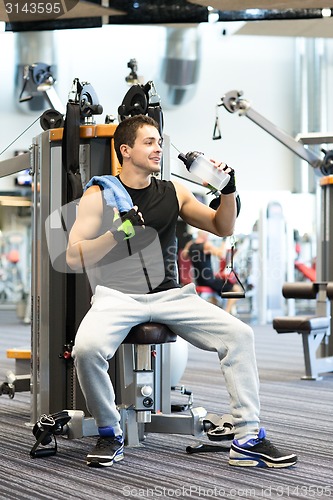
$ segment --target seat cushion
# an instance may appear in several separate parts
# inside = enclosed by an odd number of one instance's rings
[[[170,330],[167,326],[163,324],[150,322],[151,323],[142,323],[132,328],[127,336],[123,342],[123,343],[138,344],[159,344],[173,342],[177,341],[177,335]]]
[[[290,317],[275,317],[272,324],[274,329],[279,333],[289,333],[293,332],[306,333],[310,333],[317,330],[321,330],[329,328],[330,321],[329,317],[305,316],[292,316]]]
[[[288,282],[283,285],[282,289],[282,293],[285,298],[290,299],[288,298],[311,299],[315,299],[317,295],[318,291],[318,284],[310,282]]]

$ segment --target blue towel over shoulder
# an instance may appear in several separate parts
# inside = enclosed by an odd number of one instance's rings
[[[130,196],[124,187],[119,180],[115,177],[111,175],[105,175],[101,176],[96,176],[92,177],[86,185],[85,190],[94,185],[100,185],[103,189],[103,194],[106,204],[113,207],[117,207],[120,212],[126,212],[130,210],[133,206],[132,200]]]

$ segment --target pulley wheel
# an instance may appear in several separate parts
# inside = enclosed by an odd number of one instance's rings
[[[63,115],[59,112],[55,110],[51,109],[45,111],[42,115],[40,119],[40,124],[42,128],[44,131],[55,128],[60,128],[64,126],[64,122]]]

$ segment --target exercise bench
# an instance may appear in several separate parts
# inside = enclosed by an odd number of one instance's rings
[[[7,358],[14,359],[15,361],[15,368],[14,372],[9,370],[6,375],[6,381],[1,384],[0,389],[0,395],[7,394],[10,398],[14,398],[15,392],[22,392],[30,390],[30,385],[31,377],[30,373],[31,355],[31,350],[27,348],[13,348],[7,350]]]
[[[327,288],[333,298],[333,287],[328,287],[327,282],[297,282],[295,283],[285,283],[282,290],[283,296],[287,299],[299,299],[316,300],[316,311],[314,315],[299,315],[293,316],[275,317],[272,324],[277,333],[282,334],[296,332],[302,335],[303,348],[305,368],[305,375],[301,377],[304,380],[317,380],[321,378],[320,374],[333,371],[333,357],[327,355],[328,339],[330,335],[330,315],[328,312],[328,300]]]

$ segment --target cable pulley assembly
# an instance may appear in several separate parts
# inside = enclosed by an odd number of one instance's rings
[[[214,140],[218,140],[222,138],[222,137],[219,124],[219,120],[218,109],[221,104],[217,104],[216,107],[216,113],[214,127],[212,139]]]
[[[40,124],[43,130],[45,131],[51,129],[58,128],[62,128],[64,124],[64,119],[62,114],[56,110],[48,109],[41,115],[40,120]]]
[[[240,299],[245,298],[246,295],[244,286],[243,285],[238,276],[234,267],[234,260],[235,244],[235,240],[233,239],[231,246],[230,272],[226,278],[221,290],[221,297],[225,299]],[[241,287],[241,291],[237,292],[231,292],[233,291],[225,292],[223,290],[231,276],[233,274],[237,282],[240,286]]]
[[[155,86],[153,81],[149,81],[144,85],[136,84],[132,85],[126,94],[121,104],[118,108],[118,118],[120,122],[132,116],[141,115],[147,115],[154,119],[158,123],[160,135],[162,135],[163,129],[163,115],[159,96],[156,91]]]
[[[31,100],[34,96],[38,95],[47,88],[52,86],[56,81],[53,75],[52,66],[44,63],[34,63],[34,64],[25,66],[23,72],[23,86],[21,92],[19,96],[19,102],[25,102]]]
[[[318,176],[326,176],[333,173],[333,151],[320,150],[325,156],[323,158],[314,151],[305,147],[299,133],[298,140],[289,135],[285,132],[277,127],[258,112],[252,108],[251,103],[243,97],[243,91],[233,90],[228,92],[222,97],[218,106],[224,106],[226,110],[230,113],[238,112],[240,116],[246,116],[253,122],[267,132],[293,152],[300,158],[310,164],[314,169],[314,173]]]

